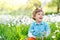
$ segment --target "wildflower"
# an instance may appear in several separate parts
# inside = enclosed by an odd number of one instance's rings
[[[2,38],[1,35],[0,38]]]
[[[52,38],[56,38],[56,36],[52,36]]]

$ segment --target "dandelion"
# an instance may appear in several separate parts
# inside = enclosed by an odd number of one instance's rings
[[[2,38],[1,35],[0,38]]]
[[[32,18],[31,18],[28,16],[22,15],[18,15],[15,17],[16,16],[6,15],[0,15],[0,23],[6,24],[12,22],[12,24],[18,24],[18,25],[22,24],[26,24],[27,25],[33,22]],[[43,21],[46,21],[50,23],[51,22],[56,22],[56,27],[58,27],[58,26],[57,22],[60,22],[60,16],[58,15],[55,16],[54,14],[52,15],[45,15]],[[59,20],[57,20],[57,19],[58,19]]]
[[[57,22],[55,23],[57,28],[58,28],[58,23]]]
[[[53,39],[57,37],[53,35],[52,37]]]
[[[55,30],[54,34],[58,32],[60,32],[59,30]]]

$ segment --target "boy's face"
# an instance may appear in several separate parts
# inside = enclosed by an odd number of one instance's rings
[[[36,21],[41,22],[44,16],[44,13],[42,12],[38,12],[35,16]]]

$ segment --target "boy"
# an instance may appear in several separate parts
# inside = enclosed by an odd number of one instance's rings
[[[37,36],[37,38],[42,38],[42,40],[43,40],[44,35],[45,36],[48,36],[50,33],[50,28],[47,23],[46,24],[43,20],[42,22],[44,15],[44,13],[41,8],[36,8],[33,12],[33,20],[34,18],[35,22],[33,22],[30,26],[28,33],[28,38],[29,36],[28,40],[35,40]]]

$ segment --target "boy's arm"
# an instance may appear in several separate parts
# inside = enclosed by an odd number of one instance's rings
[[[34,26],[35,25],[31,24],[29,30],[30,33],[34,32]]]
[[[28,37],[35,37],[31,34],[34,32],[34,28],[33,24],[31,24],[28,32]]]
[[[45,28],[46,33],[46,37],[49,36],[50,32],[50,27],[47,23],[46,26],[46,30]]]

